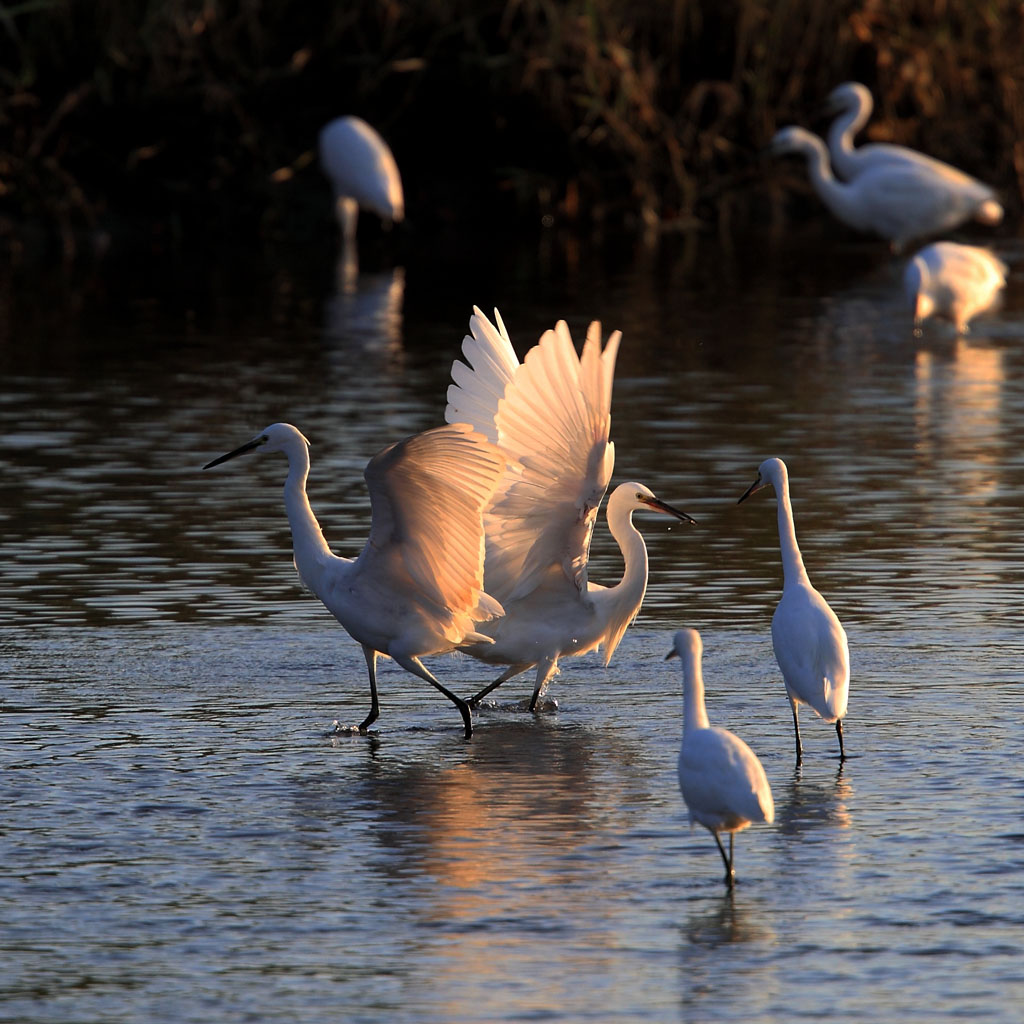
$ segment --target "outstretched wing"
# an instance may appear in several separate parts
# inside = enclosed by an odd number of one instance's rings
[[[406,587],[409,601],[429,602],[439,616],[448,613],[443,627],[449,640],[458,644],[472,627],[465,620],[486,621],[503,613],[500,604],[483,591],[484,536],[482,514],[503,474],[506,460],[496,448],[467,424],[454,424],[423,432],[387,447],[370,461],[365,471],[372,507],[372,529],[360,559],[369,575],[378,575],[396,586]]]
[[[612,333],[602,351],[600,323],[591,323],[581,355],[577,356],[566,322],[560,321],[527,355],[500,399],[495,420],[498,444],[509,459],[510,467],[485,516],[487,539],[486,579],[489,591],[501,601],[517,599],[533,590],[548,571],[562,572],[582,594],[586,592],[589,548],[596,516],[610,481],[614,462],[614,445],[609,441],[611,393],[620,332]]]
[[[491,323],[476,306],[470,321],[470,335],[465,336],[462,349],[466,362],[454,361],[452,368],[453,384],[448,387],[445,419],[447,423],[466,422],[493,442],[497,443],[497,429],[495,423],[499,403],[520,365],[499,313],[495,310],[496,325]]]

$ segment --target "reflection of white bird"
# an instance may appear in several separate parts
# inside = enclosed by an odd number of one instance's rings
[[[858,230],[873,233],[889,240],[894,250],[899,251],[912,239],[948,230],[975,216],[982,201],[976,192],[912,162],[880,161],[873,163],[848,182],[842,182],[832,174],[827,147],[820,137],[802,128],[788,127],[777,132],[772,141],[772,151],[777,154],[796,153],[805,158],[812,184],[821,199],[837,219]]]
[[[404,202],[401,178],[391,150],[375,129],[358,117],[348,116],[333,120],[322,129],[319,136],[320,165],[333,186],[337,215],[342,228],[343,238],[348,241],[354,239],[359,207],[369,209],[386,221],[400,222],[404,216]]]
[[[753,823],[771,823],[774,819],[773,797],[761,762],[746,743],[727,729],[710,726],[705,706],[701,661],[702,641],[697,630],[685,629],[675,633],[673,648],[666,658],[677,656],[682,660],[684,699],[684,724],[681,749],[678,760],[678,777],[683,799],[687,806],[691,823],[697,821],[711,831],[726,867],[725,883],[731,888],[735,880],[733,864],[733,835]],[[719,837],[720,832],[729,832],[729,851],[727,856]]]
[[[829,149],[833,166],[842,178],[853,179],[867,169],[885,164],[892,166],[901,165],[918,176],[922,186],[926,188],[933,182],[943,182],[947,188],[954,189],[967,201],[965,206],[968,210],[963,219],[975,219],[986,224],[997,224],[1002,220],[1003,210],[992,189],[950,165],[904,146],[884,143],[871,143],[854,148],[853,139],[870,118],[873,107],[871,92],[858,82],[847,82],[835,88],[828,97],[826,108],[827,114],[836,115],[828,134]]]
[[[810,583],[797,542],[790,500],[787,468],[781,459],[769,458],[760,465],[756,480],[740,498],[739,503],[765,486],[772,485],[777,495],[779,535],[784,574],[783,593],[772,619],[772,635],[774,651],[783,676],[793,715],[797,764],[803,760],[798,717],[798,704],[806,704],[827,722],[835,722],[841,760],[845,760],[842,720],[847,710],[849,675],[849,658],[847,636],[837,617],[822,596]]]
[[[420,433],[383,449],[365,469],[373,516],[369,537],[358,559],[341,558],[330,552],[304,490],[310,466],[307,439],[292,425],[277,422],[237,449],[208,463],[206,469],[251,451],[284,452],[290,464],[284,492],[298,575],[363,649],[369,673],[372,710],[358,728],[364,732],[379,714],[376,674],[377,653],[388,655],[404,668],[434,686],[460,708],[467,738],[473,733],[469,704],[445,688],[420,661],[421,656],[446,652],[465,645],[487,642],[474,626],[502,614],[499,603],[482,591],[484,540],[481,514],[502,474],[505,460],[489,442],[462,423]]]
[[[462,349],[468,365],[457,360],[453,366],[445,419],[468,422],[500,447],[510,464],[484,517],[486,536],[485,587],[505,608],[505,617],[480,628],[495,642],[468,648],[466,652],[489,663],[510,666],[494,682],[472,698],[474,704],[501,683],[533,667],[537,668],[531,711],[556,670],[559,657],[583,654],[604,645],[605,665],[641,606],[648,580],[648,558],[643,538],[631,521],[634,510],[648,509],[691,522],[690,517],[661,501],[646,487],[636,482],[618,485],[607,502],[608,527],[621,549],[625,565],[621,582],[608,588],[588,581],[588,558],[593,529],[614,468],[614,445],[609,441],[611,392],[620,332],[613,333],[602,351],[600,324],[592,323],[579,357],[564,320],[545,333],[520,364],[499,315],[496,328],[476,307]]]
[[[919,327],[924,320],[933,315],[944,317],[952,321],[959,333],[967,333],[969,321],[976,315],[990,308],[1005,285],[1007,267],[987,249],[945,241],[932,244],[918,251],[907,264],[904,274],[904,288],[907,298],[913,306],[915,326]]]

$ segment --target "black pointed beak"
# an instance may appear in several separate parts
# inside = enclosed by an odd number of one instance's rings
[[[267,442],[266,436],[262,435],[251,440],[238,448],[207,463],[202,469],[206,470],[254,450]]]
[[[670,515],[684,522],[695,525],[696,521],[686,513],[672,506],[656,497],[647,497],[645,496],[639,499],[646,505],[654,511]]]
[[[668,661],[675,657],[678,657],[678,653],[674,648],[669,651],[664,660]]]
[[[743,494],[738,500],[737,504],[741,503],[758,490],[764,485],[759,475],[758,477],[754,482]]]

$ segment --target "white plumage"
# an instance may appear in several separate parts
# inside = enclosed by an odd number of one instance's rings
[[[504,471],[505,460],[494,446],[465,424],[455,424],[420,433],[385,448],[368,463],[365,474],[373,510],[370,536],[357,559],[338,557],[330,551],[304,490],[310,466],[308,441],[293,425],[277,422],[237,449],[208,463],[205,469],[252,451],[283,452],[290,464],[283,494],[293,541],[295,566],[302,580],[363,648],[369,674],[372,710],[359,727],[364,732],[379,715],[375,665],[378,654],[388,655],[404,668],[434,686],[460,708],[467,738],[473,733],[469,705],[440,684],[419,658],[489,641],[476,627],[502,614],[501,605],[483,589],[484,542],[482,513]]]
[[[772,619],[772,636],[774,652],[782,673],[793,716],[797,764],[803,760],[798,717],[798,704],[806,704],[828,723],[835,722],[841,761],[845,759],[842,720],[847,711],[849,680],[849,657],[847,636],[837,617],[820,593],[810,583],[797,542],[790,499],[787,467],[780,458],[769,458],[760,465],[756,480],[740,498],[739,503],[763,487],[772,486],[777,496],[779,537],[784,573],[783,593]]]
[[[889,240],[894,250],[898,252],[914,239],[947,231],[976,216],[983,205],[990,200],[990,190],[969,178],[969,185],[913,161],[874,160],[847,182],[839,181],[832,172],[827,148],[820,137],[802,128],[790,127],[778,131],[772,141],[772,151],[777,154],[795,153],[805,158],[810,178],[816,192],[835,217],[856,230],[875,234]]]
[[[705,706],[701,659],[702,641],[697,630],[685,629],[675,633],[673,648],[667,657],[677,656],[682,660],[684,700],[684,727],[678,763],[678,778],[683,799],[688,809],[691,824],[696,821],[711,831],[726,866],[725,883],[731,887],[735,880],[733,861],[733,835],[753,823],[771,823],[774,819],[774,802],[762,764],[748,745],[731,731],[710,725]],[[720,832],[729,832],[729,851],[727,855],[719,837]]]
[[[915,328],[932,315],[951,320],[959,333],[967,333],[972,318],[992,307],[1006,282],[1007,266],[986,249],[946,241],[934,243],[922,249],[911,258],[904,271],[904,291],[913,309]]]
[[[648,579],[647,547],[631,520],[634,510],[648,509],[691,522],[690,517],[661,501],[646,486],[633,482],[619,485],[608,500],[608,527],[622,550],[625,566],[621,583],[606,588],[588,580],[589,549],[597,515],[612,476],[615,445],[609,440],[611,392],[620,333],[614,331],[602,349],[600,324],[591,323],[581,354],[577,355],[565,321],[545,333],[520,364],[499,315],[495,326],[476,307],[462,348],[466,362],[454,362],[445,416],[449,422],[467,421],[498,446],[508,459],[508,468],[484,516],[486,536],[485,588],[504,605],[505,616],[480,628],[494,641],[465,649],[487,663],[510,666],[501,676],[471,699],[473,704],[503,682],[533,667],[537,670],[531,710],[556,671],[559,657],[582,654],[603,646],[606,664],[641,606]]]
[[[867,124],[873,109],[873,100],[870,92],[862,83],[848,82],[834,88],[827,100],[827,113],[835,116],[828,133],[828,143],[832,164],[839,175],[846,179],[853,179],[866,170],[883,165],[904,166],[927,188],[933,182],[943,182],[945,187],[956,190],[971,201],[963,208],[968,211],[964,219],[975,219],[986,224],[998,224],[1004,215],[994,190],[947,163],[905,146],[886,143],[871,143],[853,147],[854,136]]]
[[[319,137],[319,151],[321,167],[331,182],[335,197],[336,211],[345,240],[353,239],[359,207],[369,209],[386,221],[400,222],[404,217],[404,195],[400,173],[390,148],[376,130],[359,117],[347,116],[330,121],[321,131]]]

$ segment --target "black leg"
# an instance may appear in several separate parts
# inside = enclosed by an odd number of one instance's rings
[[[503,683],[531,667],[529,664],[511,666],[501,675],[490,684],[469,699],[468,703],[471,708],[476,708],[481,700]]]
[[[843,735],[842,720],[839,718],[836,722],[836,730],[839,742],[840,754],[840,761],[842,762],[846,760]]]
[[[793,717],[795,736],[796,765],[802,764],[802,745],[801,741],[798,717],[798,706],[796,700],[790,699]]]
[[[379,716],[379,706],[375,670],[377,655],[377,651],[364,646],[363,650],[367,665],[369,678],[371,698],[371,708],[367,717],[359,726],[359,732],[366,732],[369,727]]]
[[[733,846],[733,833],[730,832],[730,850],[728,855],[727,855],[716,831],[712,833],[726,868],[726,873],[724,881],[727,887],[731,889],[735,882],[735,875],[732,862]]]
[[[429,683],[456,705],[460,712],[465,726],[465,738],[471,738],[473,731],[471,709],[469,703],[456,695],[441,684],[417,657],[403,658],[392,652],[392,656],[401,666]]]

